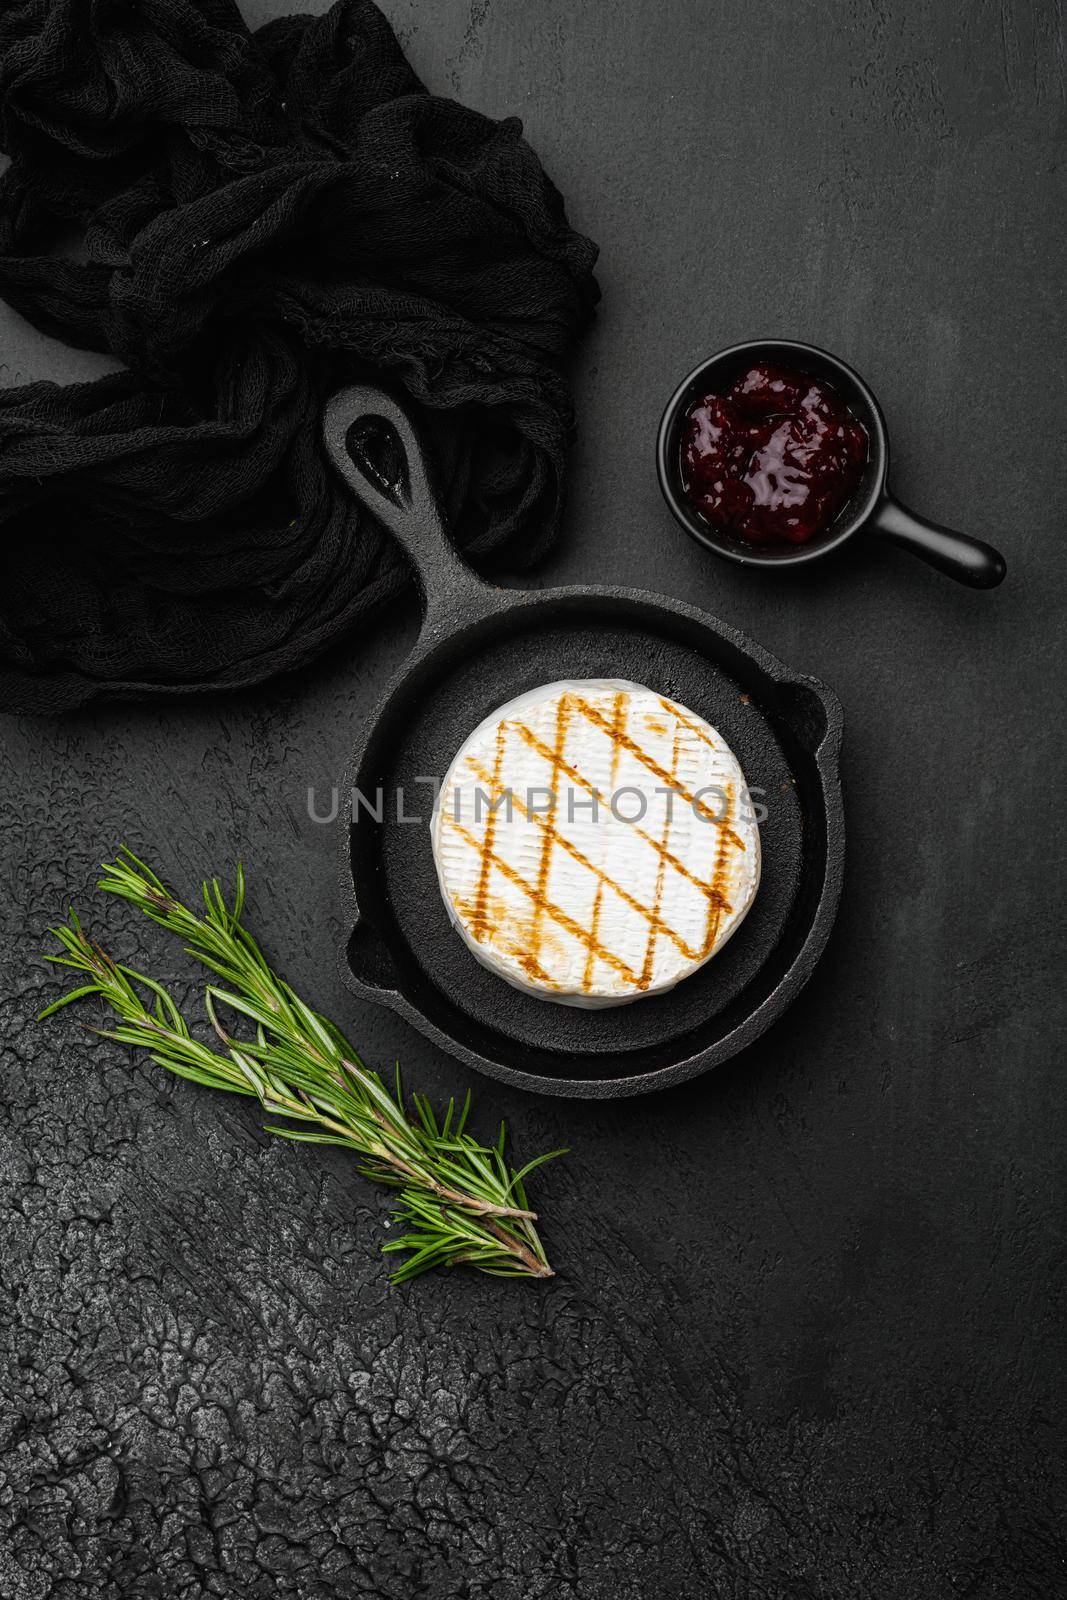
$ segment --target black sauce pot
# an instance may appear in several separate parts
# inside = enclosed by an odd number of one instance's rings
[[[884,416],[872,392],[854,370],[838,358],[811,345],[793,341],[752,341],[725,349],[697,366],[675,391],[663,414],[657,441],[657,466],[662,492],[676,520],[696,540],[717,555],[746,566],[778,569],[809,564],[830,555],[853,538],[875,534],[901,545],[947,575],[974,588],[993,588],[1003,580],[1007,568],[1003,557],[988,544],[918,517],[893,497],[886,484],[890,450]],[[682,429],[689,408],[706,393],[725,390],[742,371],[759,360],[804,372],[831,385],[869,434],[869,454],[864,474],[855,492],[827,529],[804,545],[756,545],[711,526],[691,506],[682,484],[681,459]]]

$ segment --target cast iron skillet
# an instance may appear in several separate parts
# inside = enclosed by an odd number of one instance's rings
[[[818,681],[792,671],[728,626],[681,602],[637,591],[592,587],[531,591],[493,589],[467,569],[448,540],[415,430],[401,406],[381,391],[360,385],[333,396],[323,417],[326,448],[345,482],[397,538],[415,565],[425,608],[419,640],[377,711],[348,774],[340,817],[343,893],[348,934],[343,969],[355,993],[391,1007],[452,1055],[504,1082],[545,1093],[602,1098],[636,1094],[678,1083],[727,1059],[759,1036],[788,1006],[810,975],[826,943],[840,896],[844,838],[838,763],[842,721],[838,700]],[[527,689],[564,678],[616,677],[641,683],[688,706],[723,733],[768,812],[761,826],[762,882],[744,924],[714,959],[668,994],[598,1011],[566,1007],[523,994],[479,964],[449,922],[437,882],[430,841],[431,781],[441,779],[465,737],[497,707]]]

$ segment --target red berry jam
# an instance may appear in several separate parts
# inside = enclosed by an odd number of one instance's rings
[[[713,527],[754,543],[787,542],[803,544],[828,527],[860,482],[868,454],[868,434],[831,386],[804,373],[759,362],[743,373],[724,393],[708,393],[687,411],[682,436],[682,479],[691,506]]]

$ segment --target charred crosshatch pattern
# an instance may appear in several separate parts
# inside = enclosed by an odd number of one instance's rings
[[[612,725],[609,785],[613,790],[617,780],[620,745],[620,735],[625,732],[627,713],[627,697],[623,692],[617,692],[614,699]],[[600,874],[594,895],[591,931],[595,940],[599,935],[599,926],[605,883],[604,875]],[[582,979],[582,990],[587,993],[591,990],[594,966],[594,952],[591,944],[588,952]],[[618,893],[620,886],[614,885]]]
[[[492,850],[495,830],[496,808],[490,810],[487,818],[485,839],[481,854],[481,862],[472,920],[472,930],[476,938],[483,941],[488,930],[487,903],[492,861]],[[491,788],[494,794],[498,788],[505,747],[506,727],[502,723],[497,732]]]
[[[708,787],[690,780],[706,768],[710,751],[718,769],[737,771],[732,755],[703,725],[667,698],[653,697],[634,686],[643,699],[638,719],[626,688],[608,684],[610,699],[587,692],[597,685],[563,686],[543,718],[504,711],[493,731],[491,765],[473,749],[461,751],[443,791],[437,830],[463,845],[475,859],[473,894],[441,885],[472,943],[507,959],[545,997],[598,994],[604,987],[603,966],[612,974],[610,993],[620,1001],[653,989],[661,941],[673,949],[681,977],[712,954],[739,897],[731,898],[732,876],[750,901],[758,875],[758,837],[753,826],[746,842],[738,816],[739,784],[725,780],[717,787],[715,808],[702,797]],[[630,833],[653,856],[641,890],[606,867],[609,851],[595,860],[603,836],[578,829],[569,834],[563,821],[564,793],[569,814],[575,790],[611,816],[602,826]],[[643,778],[643,791],[660,797],[652,830],[615,806],[616,785],[624,756]],[[535,754],[545,770],[546,810],[507,782],[509,754],[522,744]],[[698,931],[676,927],[663,911],[675,875],[701,898],[705,908]],[[581,916],[552,890],[559,859],[589,875],[591,898]],[[608,903],[625,908],[646,925],[641,945],[625,953],[603,928]],[[575,940],[582,951],[580,975],[564,982],[554,935]],[[461,790],[473,784],[485,809],[484,818],[462,812]],[[514,818],[521,825],[525,867],[507,843]],[[592,755],[580,738],[582,727],[595,729],[607,743]],[[732,860],[751,851],[755,858],[745,873],[731,874]],[[669,750],[646,748],[641,729],[670,744]],[[695,848],[691,831],[694,824],[702,829]]]
[[[653,907],[647,939],[644,959],[637,987],[642,991],[647,990],[651,982],[657,930],[661,923],[661,912],[666,864],[663,852],[669,843],[671,824],[671,808],[668,804],[664,809],[663,834],[657,867]],[[676,783],[681,725],[676,720],[672,744],[672,753],[670,773],[672,788]]]

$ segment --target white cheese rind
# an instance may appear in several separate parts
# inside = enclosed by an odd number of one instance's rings
[[[563,680],[517,696],[484,720],[463,743],[442,783],[431,822],[433,852],[442,894],[452,923],[480,962],[507,982],[540,998],[580,1007],[614,1006],[670,989],[712,958],[741,923],[753,900],[760,876],[759,835],[742,770],[725,741],[702,717],[634,682],[599,680]]]

